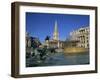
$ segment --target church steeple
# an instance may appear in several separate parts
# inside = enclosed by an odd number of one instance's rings
[[[57,21],[55,21],[54,31],[53,36],[53,40],[59,40],[59,35],[58,30]]]

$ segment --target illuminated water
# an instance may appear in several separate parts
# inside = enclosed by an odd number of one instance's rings
[[[89,54],[87,53],[81,53],[83,54],[79,53],[81,54],[66,55],[63,53],[56,53],[54,54],[49,56],[46,60],[43,61],[39,61],[33,58],[29,58],[31,59],[26,60],[27,64],[26,67],[30,67],[43,66],[51,66],[64,65],[76,65],[85,64],[89,64]]]

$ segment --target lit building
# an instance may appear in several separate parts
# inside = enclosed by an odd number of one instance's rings
[[[75,47],[80,47],[89,48],[89,27],[85,27],[83,28],[79,28],[79,29],[72,32],[70,32],[70,41],[77,41],[77,46]]]

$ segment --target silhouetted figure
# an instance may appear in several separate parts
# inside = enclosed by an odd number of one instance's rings
[[[45,41],[48,40],[50,40],[50,36],[46,36]]]

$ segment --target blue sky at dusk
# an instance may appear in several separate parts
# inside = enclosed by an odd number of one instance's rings
[[[69,33],[73,31],[74,30],[76,30],[81,27],[85,27],[89,26],[89,21],[90,23],[89,19],[89,15],[77,15],[73,14],[75,15],[71,14],[59,14],[43,13],[38,13],[26,12],[26,32],[28,32],[30,36],[37,37],[39,38],[42,43],[44,41],[46,36],[50,36],[51,40],[53,37],[54,28],[55,24],[55,21],[57,21],[58,28],[59,34],[60,41],[61,40],[67,40],[65,39],[69,37]]]

